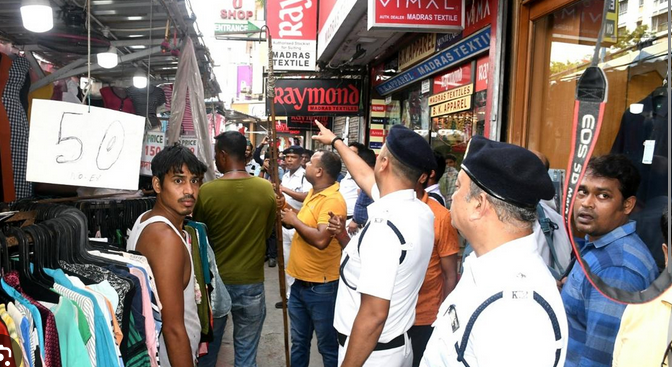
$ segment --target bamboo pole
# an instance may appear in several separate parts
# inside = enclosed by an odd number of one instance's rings
[[[274,97],[275,77],[273,73],[273,62],[272,39],[269,28],[265,25],[261,30],[266,32],[266,39],[268,46],[268,67],[267,90],[267,96],[270,106],[270,125],[271,137],[269,145],[268,154],[270,153],[270,174],[277,196],[283,195],[280,189],[280,179],[278,173],[278,156],[279,156],[277,144],[276,117],[273,101]],[[286,366],[290,367],[289,336],[285,275],[284,249],[282,245],[282,228],[280,208],[277,208],[276,217],[276,245],[278,249],[278,255],[277,262],[279,281],[280,294],[282,302],[282,307],[284,334],[285,358]]]

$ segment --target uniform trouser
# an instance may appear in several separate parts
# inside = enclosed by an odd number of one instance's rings
[[[372,352],[362,367],[412,367],[413,353],[411,343],[408,334],[405,334],[405,341],[404,345],[396,348],[385,350]],[[349,344],[350,338],[347,338],[344,346],[339,345],[338,358],[338,366],[342,365],[345,356],[346,350]]]
[[[430,325],[414,325],[409,329],[408,334],[411,339],[411,341],[413,352],[413,367],[418,367],[422,358],[428,342],[431,336],[434,328]]]
[[[288,229],[283,227],[282,231],[283,245],[283,254],[285,266],[286,293],[287,301],[290,297],[291,287],[294,282],[294,278],[292,276],[288,275],[286,271],[286,267],[289,262],[290,252],[291,243],[293,238],[296,231],[295,229]]]
[[[274,227],[271,235],[266,241],[266,256],[270,259],[276,259],[277,257],[277,239],[275,225]]]

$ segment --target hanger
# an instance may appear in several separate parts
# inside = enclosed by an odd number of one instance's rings
[[[9,263],[9,255],[7,242],[6,238],[0,230],[0,244],[1,250],[0,254],[2,267],[2,271],[3,275],[10,270]],[[0,302],[7,304],[8,302],[12,302],[13,298],[6,293],[2,287],[0,287]]]
[[[8,232],[17,239],[19,250],[19,262],[18,269],[20,285],[24,293],[36,300],[42,301],[55,304],[59,304],[60,296],[52,291],[45,285],[38,281],[33,275],[30,270],[30,263],[29,244],[24,232],[20,229],[14,227],[10,227]]]
[[[33,267],[32,276],[41,284],[49,288],[53,288],[54,284],[54,280],[44,272],[44,264],[47,257],[46,251],[47,243],[47,239],[45,234],[39,226],[29,226],[22,229],[26,233],[30,234],[33,239]]]

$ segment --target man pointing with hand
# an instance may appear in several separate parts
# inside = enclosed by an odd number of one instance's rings
[[[339,350],[338,359],[340,366],[366,366],[405,367],[412,365],[412,348],[407,332],[413,324],[418,293],[423,281],[433,247],[434,233],[433,227],[434,217],[428,206],[416,198],[414,187],[421,173],[434,169],[436,164],[432,151],[427,142],[416,133],[400,125],[392,126],[373,170],[328,129],[316,121],[321,133],[311,138],[326,145],[330,145],[339,153],[347,168],[361,189],[375,201],[368,207],[369,219],[365,226],[346,246],[341,257],[340,274],[341,283],[338,288],[334,325],[338,333]]]

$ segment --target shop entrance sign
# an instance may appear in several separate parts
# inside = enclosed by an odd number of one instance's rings
[[[116,189],[137,189],[144,128],[144,117],[108,109],[52,100],[34,100],[32,105],[27,170],[27,181],[66,185]]]

